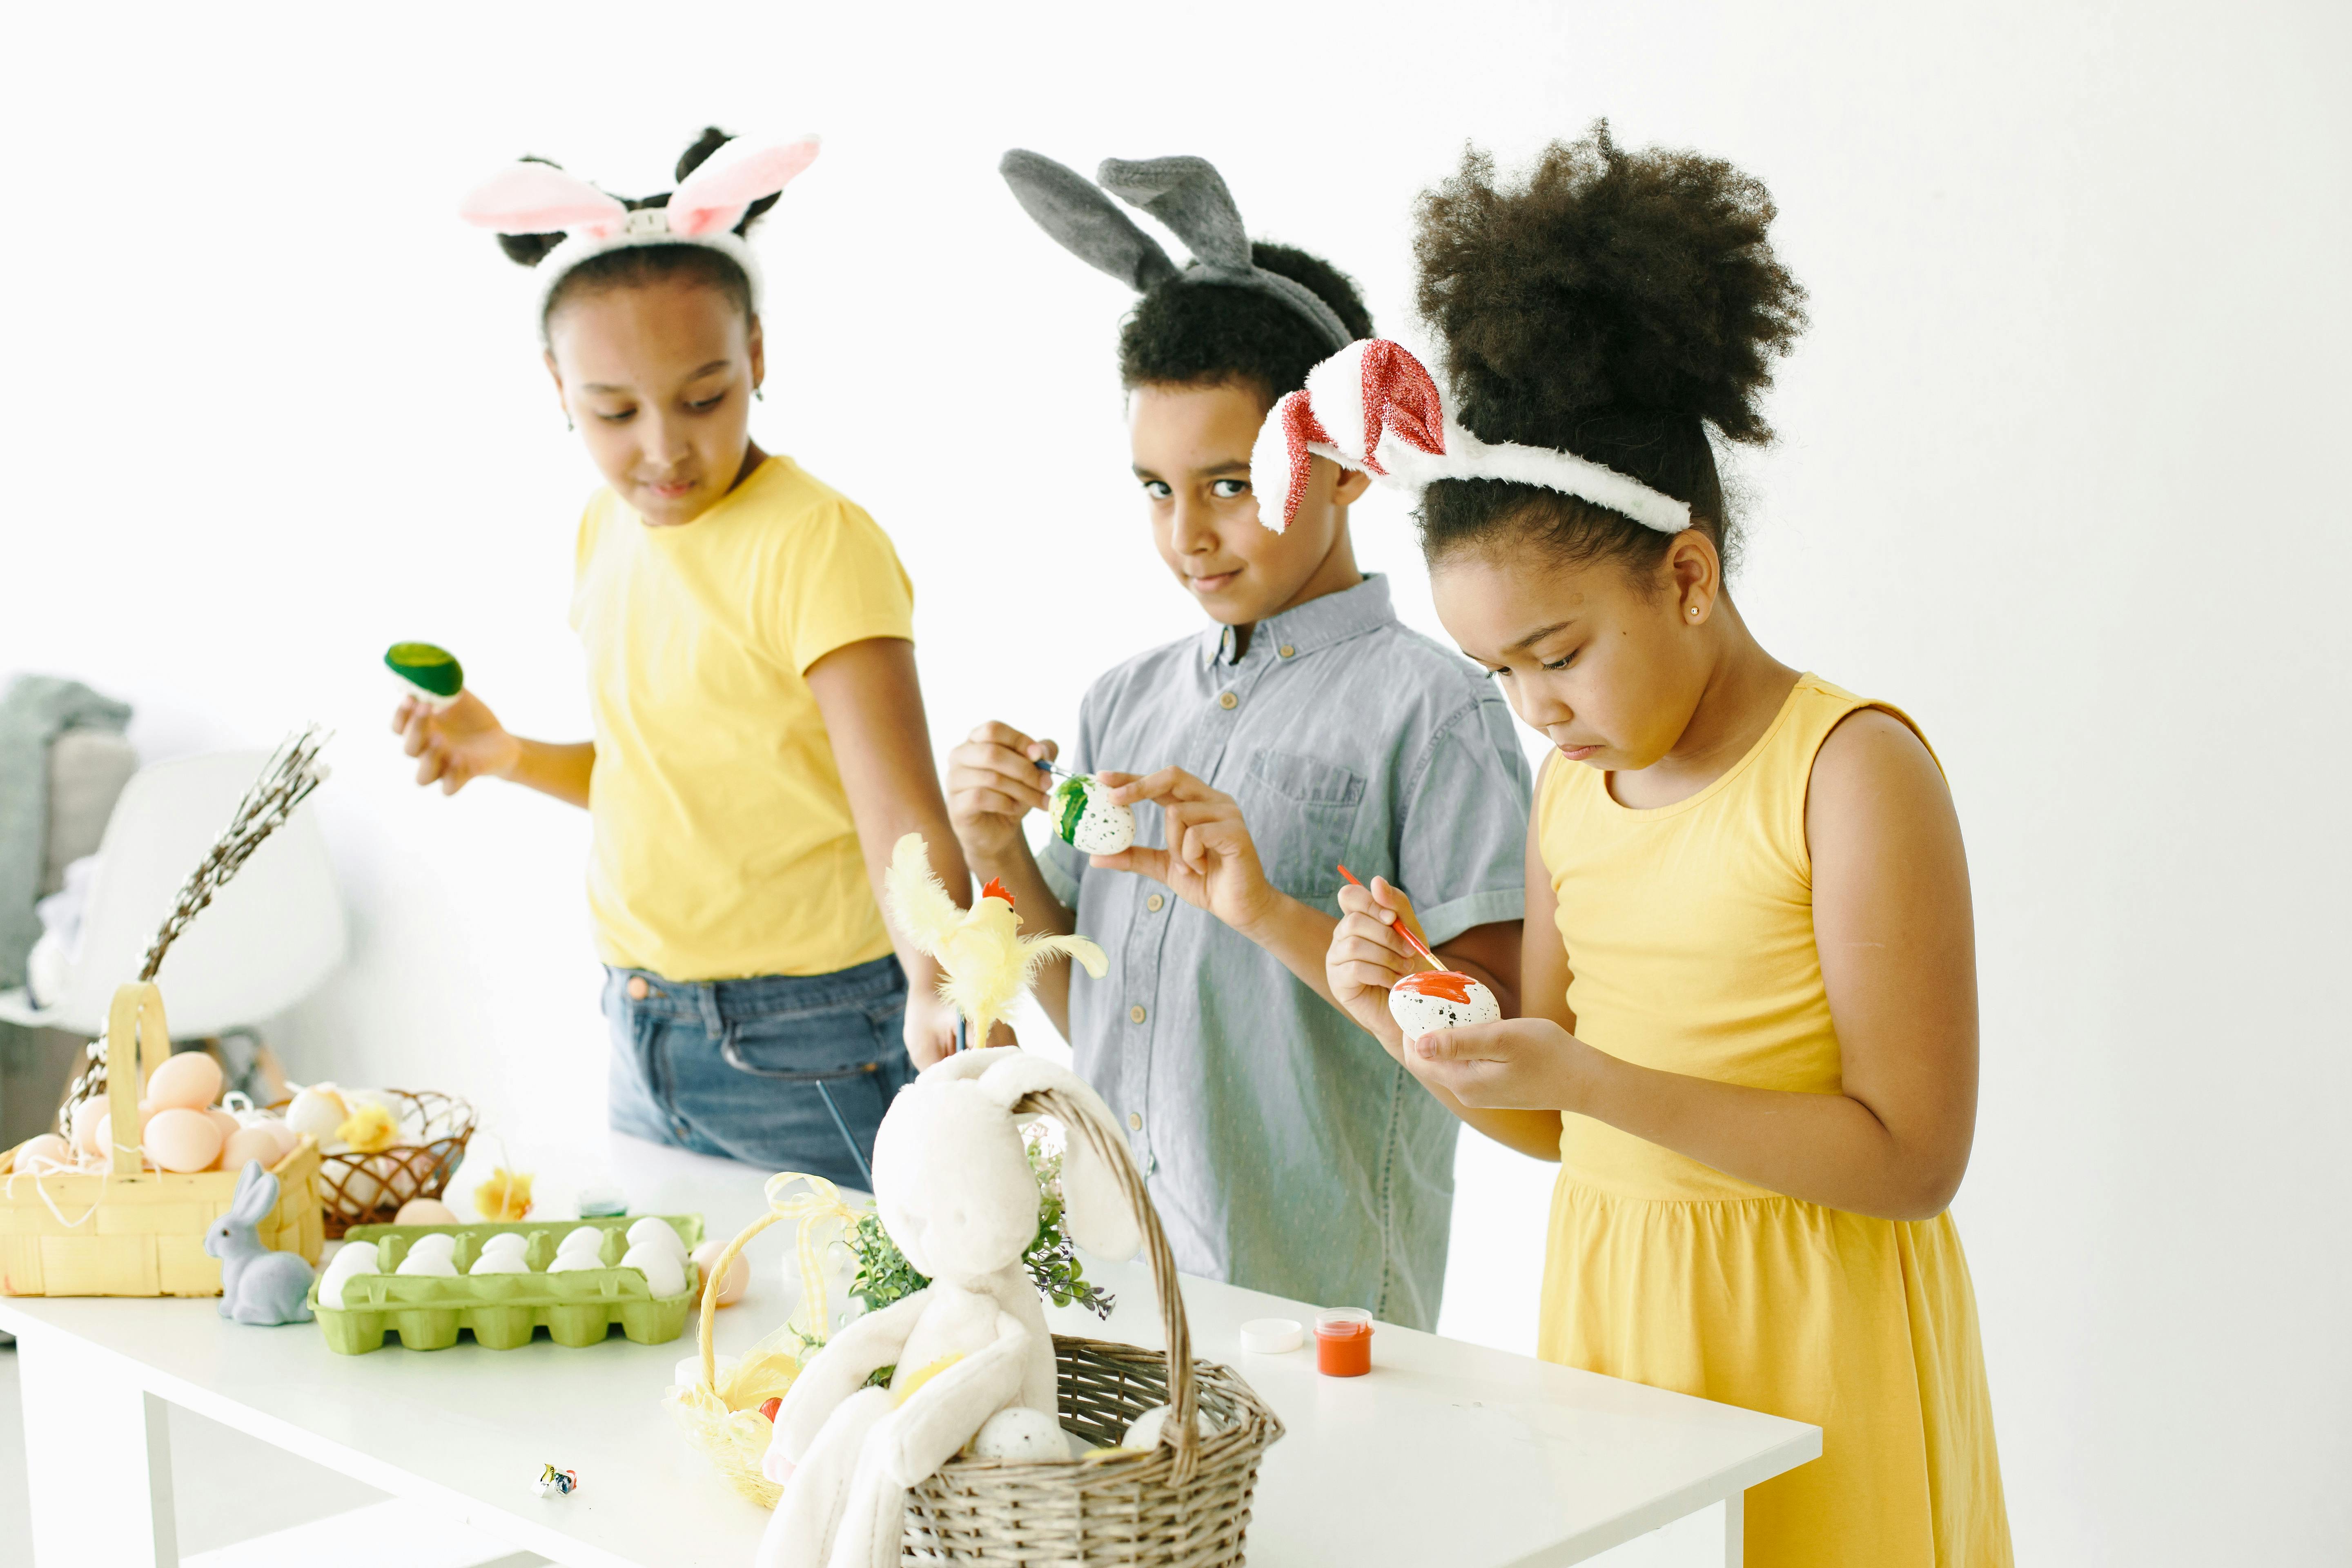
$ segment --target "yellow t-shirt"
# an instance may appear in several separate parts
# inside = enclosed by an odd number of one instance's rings
[[[865,638],[911,638],[912,586],[887,537],[864,510],[782,456],[771,458],[710,510],[685,526],[650,527],[607,489],[592,497],[580,525],[571,622],[585,647],[596,752],[590,787],[593,840],[587,888],[602,959],[681,981],[830,973],[880,957],[889,950],[827,732],[803,673],[828,652]]]

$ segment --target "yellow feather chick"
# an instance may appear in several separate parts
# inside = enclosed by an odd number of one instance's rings
[[[932,870],[922,836],[910,833],[898,840],[885,882],[886,913],[912,947],[939,963],[943,973],[938,993],[967,1022],[971,1046],[984,1047],[993,1024],[1006,1016],[1042,964],[1053,956],[1070,955],[1095,979],[1107,973],[1107,959],[1097,945],[1078,935],[1022,938],[1011,897],[992,879],[970,911],[955,905]]]

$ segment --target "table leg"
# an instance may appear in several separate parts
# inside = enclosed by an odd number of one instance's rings
[[[1741,1568],[1744,1561],[1744,1493],[1734,1492],[1724,1500],[1724,1568]]]
[[[178,1563],[165,1403],[121,1374],[119,1363],[62,1333],[20,1334],[17,1347],[35,1568],[100,1563],[175,1568]]]

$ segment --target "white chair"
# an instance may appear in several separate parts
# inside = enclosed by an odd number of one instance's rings
[[[93,1037],[101,1034],[115,987],[136,977],[145,952],[186,879],[214,843],[268,759],[263,752],[232,752],[183,758],[150,765],[131,777],[106,825],[77,952],[58,997],[37,1008],[25,988],[0,991],[0,1022],[61,1029]],[[209,1036],[266,1020],[301,1000],[334,970],[346,953],[346,928],[322,834],[307,803],[257,848],[231,882],[189,924],[167,954],[157,978],[173,1035],[182,1038]]]

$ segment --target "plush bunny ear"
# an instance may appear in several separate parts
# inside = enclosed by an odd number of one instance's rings
[[[1007,152],[1000,161],[999,171],[1025,211],[1050,237],[1076,256],[1141,293],[1178,275],[1178,269],[1161,247],[1147,235],[1097,186],[1076,172],[1037,153],[1017,149]]]
[[[1065,1210],[1073,1237],[1090,1250],[1118,1262],[1131,1258],[1143,1244],[1139,1222],[1118,1179],[1081,1128],[1068,1128],[1061,1171]],[[1117,1161],[1131,1161],[1109,1109],[1086,1082],[1071,1070],[1013,1047],[991,1051],[964,1053],[954,1061],[982,1056],[1002,1058],[986,1064],[977,1084],[982,1093],[1012,1111],[1030,1094],[1051,1090],[1076,1105],[1079,1114],[1092,1121]]]
[[[813,163],[820,149],[820,138],[811,133],[783,143],[760,143],[740,138],[729,142],[677,185],[666,208],[670,231],[683,237],[733,229],[752,202],[781,191]]]
[[[1252,267],[1252,248],[1243,221],[1227,186],[1213,165],[1199,157],[1178,156],[1142,161],[1104,160],[1097,175],[1101,186],[1153,216],[1181,238],[1202,266],[1216,271],[1246,274]]]
[[[280,1193],[278,1179],[265,1170],[257,1160],[248,1160],[242,1173],[227,1217],[234,1224],[244,1226],[257,1225],[277,1207]]]
[[[463,220],[503,234],[519,235],[569,230],[603,237],[617,231],[627,221],[625,204],[578,177],[549,163],[526,161],[515,163],[478,186],[465,197],[458,211]]]

